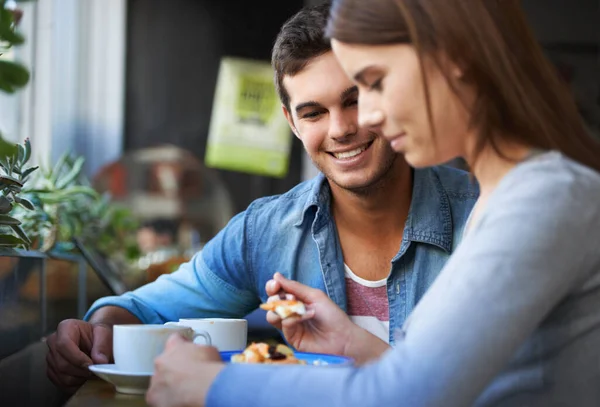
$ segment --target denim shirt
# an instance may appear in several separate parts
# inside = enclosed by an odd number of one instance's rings
[[[160,323],[181,318],[222,317],[238,318],[247,315],[268,298],[264,286],[277,270],[289,278],[325,291],[337,305],[346,310],[344,261],[335,223],[331,213],[331,192],[326,178],[321,174],[311,180],[304,182],[282,195],[257,199],[245,211],[235,216],[224,229],[187,263],[174,273],[161,276],[154,282],[118,297],[106,297],[95,302],[84,318],[88,319],[94,311],[103,306],[111,305],[125,308],[145,323]],[[412,201],[401,244],[397,254],[392,260],[390,274],[387,284],[391,333],[402,325],[412,310],[436,277],[460,240],[464,225],[478,194],[478,187],[466,172],[448,167],[414,170]],[[390,343],[394,344],[394,336],[390,334]]]

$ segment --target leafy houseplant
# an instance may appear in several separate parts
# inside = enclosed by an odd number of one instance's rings
[[[40,241],[40,251],[47,252],[57,247],[57,243],[63,243],[68,247],[58,247],[64,251],[70,251],[72,248],[70,240],[73,236],[80,236],[83,231],[85,217],[90,208],[90,203],[98,198],[96,191],[89,186],[81,184],[80,178],[85,158],[81,157],[75,159],[69,154],[63,154],[53,167],[41,168],[40,173],[31,181],[31,187],[25,188],[22,192],[38,207],[33,211],[22,213],[23,227],[27,233]]]
[[[21,207],[27,210],[33,210],[34,206],[31,202],[21,196],[22,188],[29,177],[38,167],[25,168],[31,156],[31,146],[29,140],[25,140],[23,145],[14,144],[5,140],[0,132],[0,247],[22,247],[28,249],[33,243],[21,226],[21,221],[12,215]],[[24,37],[15,30],[21,16],[20,10],[9,10],[5,8],[6,0],[0,0],[0,56],[10,50],[14,46],[24,43]],[[4,59],[0,59],[0,90],[9,93],[14,93],[17,89],[26,85],[29,80],[29,71],[22,64]]]
[[[75,236],[85,242],[92,243],[95,248],[106,254],[114,254],[122,251],[125,257],[134,257],[136,253],[131,253],[135,245],[135,231],[138,225],[130,211],[111,202],[109,197],[98,194],[92,187],[90,182],[82,173],[84,158],[64,153],[52,168],[42,168],[37,177],[32,180],[31,186],[22,191],[36,206],[35,210],[22,213],[24,230],[41,241],[41,251],[49,251],[53,249],[68,252],[74,249],[72,241]]]
[[[0,135],[0,166],[2,174],[0,176],[0,247],[16,247],[21,246],[27,249],[31,246],[32,242],[21,226],[21,221],[11,215],[16,204],[29,211],[36,209],[31,201],[20,196],[25,183],[29,177],[38,167],[25,167],[31,156],[31,147],[28,139],[21,145],[17,145],[7,142]]]

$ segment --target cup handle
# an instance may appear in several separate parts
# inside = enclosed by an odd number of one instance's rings
[[[194,332],[192,340],[195,344],[196,343],[195,339],[199,337],[203,337],[205,341],[204,345],[208,346],[212,346],[212,342],[210,334],[206,331],[200,330],[194,330]]]

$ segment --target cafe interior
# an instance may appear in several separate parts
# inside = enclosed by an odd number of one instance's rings
[[[282,117],[269,118],[264,109],[281,110],[272,85],[269,60],[273,42],[282,24],[305,5],[318,4],[319,0],[223,0],[37,0],[24,2],[1,0],[0,5],[20,13],[18,30],[26,40],[0,57],[23,65],[31,73],[28,83],[14,92],[0,92],[0,131],[3,139],[16,144],[28,139],[31,155],[29,166],[40,166],[23,186],[22,195],[32,197],[33,209],[16,214],[27,237],[17,233],[0,251],[0,406],[51,407],[84,405],[57,389],[46,376],[46,339],[63,319],[82,318],[93,302],[102,297],[126,293],[178,269],[255,199],[285,192],[319,173]],[[522,0],[523,5],[543,47],[573,91],[581,113],[592,132],[600,136],[600,5],[594,0]],[[245,316],[248,326],[247,341],[283,342],[280,333],[267,323],[263,309]],[[256,129],[229,139],[220,131],[238,119],[266,133],[265,126],[274,134],[252,145],[246,142]],[[143,405],[143,399],[113,399],[114,404],[102,404],[97,399],[94,405]],[[242,90],[230,85],[246,71],[255,73]],[[227,103],[233,91],[242,94],[243,103]]]

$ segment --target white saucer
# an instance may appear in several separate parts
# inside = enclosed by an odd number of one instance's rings
[[[152,372],[125,372],[121,370],[114,364],[97,364],[95,365],[90,365],[89,368],[93,373],[115,386],[117,392],[128,394],[136,394],[141,395],[145,394],[149,386]]]

